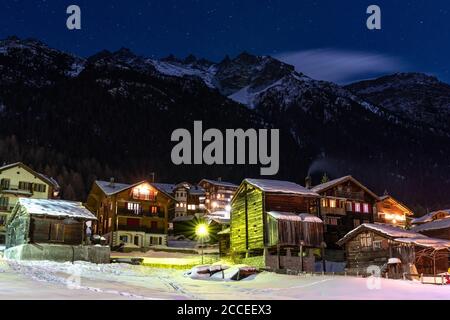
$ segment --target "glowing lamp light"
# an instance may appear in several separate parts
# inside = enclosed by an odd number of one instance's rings
[[[212,202],[212,206],[213,208],[217,208],[218,205],[217,202]]]
[[[208,236],[208,232],[209,233],[207,224],[203,223],[201,223],[196,226],[195,232],[198,238],[200,238],[201,242],[201,257],[202,265],[204,262],[204,252],[203,241],[206,236]]]
[[[202,238],[207,236],[209,232],[208,230],[208,226],[205,224],[203,223],[198,225],[197,224],[195,232],[198,237]]]

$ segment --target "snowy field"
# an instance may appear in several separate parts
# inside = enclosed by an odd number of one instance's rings
[[[20,262],[0,260],[0,299],[153,299],[218,299],[222,300],[233,299],[343,299],[399,299],[403,300],[414,299],[425,299],[450,300],[450,286],[428,285],[408,281],[379,279],[368,279],[338,276],[295,276],[281,275],[265,272],[241,281],[205,280],[195,280],[185,276],[185,271],[153,268],[123,264],[97,265],[83,262],[69,263],[43,262]]]

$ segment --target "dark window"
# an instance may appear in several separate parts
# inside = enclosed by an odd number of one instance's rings
[[[32,183],[20,181],[19,184],[19,190],[31,191],[32,189]]]
[[[7,197],[0,197],[0,210],[8,210],[9,200],[9,198]]]
[[[10,179],[1,179],[1,188],[4,189],[9,189],[10,187]]]
[[[34,184],[33,186],[33,190],[36,192],[46,192],[46,185],[44,184]]]
[[[7,218],[7,216],[5,215],[0,215],[0,226],[1,226],[5,225]]]

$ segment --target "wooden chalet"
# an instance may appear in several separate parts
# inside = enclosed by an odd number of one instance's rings
[[[41,173],[35,171],[23,163],[17,162],[0,167],[0,245],[5,244],[6,232],[6,223],[11,212],[19,198],[48,199],[59,198],[59,184],[52,178],[48,177]]]
[[[434,220],[426,223],[414,226],[411,230],[415,232],[418,232],[427,236],[446,240],[450,240],[450,217],[446,217],[448,218],[443,218],[438,220]]]
[[[320,195],[297,184],[285,181],[254,179],[245,179],[241,184],[231,203],[230,254],[256,256],[264,254],[266,267],[273,269],[289,269],[310,270],[314,267],[313,263],[303,264],[301,260],[305,257],[314,259],[312,250],[323,247],[323,225],[321,220],[313,214]]]
[[[412,210],[402,203],[389,195],[384,195],[380,197],[379,196],[379,200],[376,204],[377,208],[374,220],[379,223],[389,224],[395,226],[406,228],[408,227],[408,220],[413,214]]]
[[[139,182],[131,185],[127,184],[117,183],[112,179],[111,181],[95,181],[88,197],[87,204],[88,209],[97,216],[98,222],[94,231],[107,238],[112,247],[123,245],[127,250],[145,248],[155,245],[167,245],[168,217],[173,214],[176,201],[171,194],[168,193],[164,184],[151,183],[147,181]]]
[[[223,181],[219,178],[218,180],[202,179],[197,185],[204,190],[205,202],[205,207],[207,212],[221,211],[225,210],[229,211],[231,201],[235,193],[238,188],[238,186],[232,183]]]
[[[411,222],[413,226],[419,225],[431,222],[437,220],[441,220],[446,218],[450,218],[450,209],[444,209],[440,210],[434,211],[417,218],[414,218]]]
[[[193,185],[187,182],[183,182],[174,186],[172,193],[177,202],[175,208],[175,214],[174,218],[189,215],[197,214],[202,213],[206,213],[206,205],[205,207],[206,194],[205,190],[201,187],[197,185]]]
[[[364,223],[373,223],[378,199],[377,195],[361,183],[351,176],[345,176],[311,187],[307,182],[307,186],[312,191],[320,195],[320,203],[318,207],[318,214],[324,222],[325,228],[325,240],[328,249],[338,249],[336,242],[346,234],[353,229]],[[309,177],[306,182],[310,181]]]
[[[63,261],[84,260],[99,263],[109,263],[109,248],[90,246],[90,239],[92,222],[97,218],[79,202],[56,200],[39,199],[19,198],[7,222],[7,232],[5,257],[13,259],[26,260],[52,260]]]
[[[412,274],[419,274],[436,275],[440,273],[447,272],[450,242],[440,239],[430,238],[418,233],[389,225],[383,224],[363,224],[354,229],[337,242],[339,245],[345,247],[347,263],[347,270],[361,274],[370,274],[373,270],[373,265],[379,267],[382,273],[386,273],[393,278],[398,278],[402,277],[403,273]]]

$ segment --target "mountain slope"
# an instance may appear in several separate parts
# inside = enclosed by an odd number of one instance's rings
[[[399,116],[428,128],[436,133],[450,135],[450,127],[448,119],[450,119],[450,85],[439,81],[436,77],[418,73],[400,73],[382,77],[377,79],[364,81],[352,84],[345,87],[355,94],[372,103],[383,107]]]
[[[11,38],[0,43],[0,102],[0,161],[24,161],[50,176],[56,177],[62,186],[66,197],[83,200],[93,180],[98,177],[104,179],[114,176],[119,180],[129,182],[146,178],[154,171],[158,181],[199,180],[204,177],[219,177],[239,183],[243,177],[257,177],[260,166],[173,166],[170,159],[172,131],[180,127],[191,130],[194,120],[202,120],[205,128],[279,128],[281,132],[280,171],[276,178],[301,182],[309,172],[317,182],[325,171],[331,177],[352,174],[380,194],[385,188],[408,204],[437,207],[448,204],[448,190],[450,186],[450,169],[447,156],[450,152],[449,138],[429,130],[429,126],[409,117],[387,104],[365,97],[371,86],[357,86],[341,87],[333,83],[315,80],[295,71],[293,67],[268,56],[256,56],[246,53],[216,63],[191,56],[180,60],[172,56],[159,60],[137,56],[126,48],[114,52],[104,51],[85,59],[55,50],[38,41]],[[433,81],[433,93],[445,96],[446,84],[436,85]],[[423,86],[422,82],[407,81],[410,90]],[[406,95],[405,101],[413,101]]]

